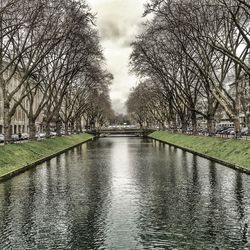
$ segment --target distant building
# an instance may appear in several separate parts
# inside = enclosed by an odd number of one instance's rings
[[[12,133],[15,134],[20,132],[21,133],[28,133],[29,131],[28,119],[26,113],[22,110],[21,106],[17,107],[16,111],[13,117],[12,118],[11,125]],[[4,102],[2,90],[0,87],[0,133],[4,133],[4,123],[3,119],[4,115]],[[18,84],[19,79],[18,76],[14,76],[9,83],[9,91],[13,90]],[[37,131],[40,131],[42,127],[42,121],[43,115],[41,114],[37,120],[36,123]],[[27,98],[23,100],[22,105],[25,107],[29,106]],[[39,96],[39,94],[37,98],[35,101],[35,105],[38,104]],[[8,75],[5,73],[3,77],[6,79]],[[18,97],[18,93],[17,92],[16,97]]]

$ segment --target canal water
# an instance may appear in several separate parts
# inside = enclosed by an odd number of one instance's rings
[[[32,249],[155,249],[250,249],[250,176],[241,173],[173,147],[146,139],[129,137],[113,137],[101,139],[85,144],[6,182],[0,184],[0,249],[28,250]]]

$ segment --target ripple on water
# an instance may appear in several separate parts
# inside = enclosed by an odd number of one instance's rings
[[[116,249],[246,249],[250,249],[249,241],[250,201],[250,177],[175,148],[139,138],[104,138],[87,144],[66,153],[42,165],[0,185],[0,249]]]

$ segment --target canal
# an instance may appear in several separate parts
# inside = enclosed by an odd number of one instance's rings
[[[111,137],[101,139],[85,144],[10,180],[0,184],[0,249],[28,250],[27,249],[208,249],[250,249],[250,176],[236,171],[173,147],[146,139],[129,137]]]

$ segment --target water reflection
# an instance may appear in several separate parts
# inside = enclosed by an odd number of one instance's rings
[[[74,149],[42,165],[0,185],[0,249],[249,249],[250,183],[250,177],[176,148],[145,139],[125,138],[103,138]]]

